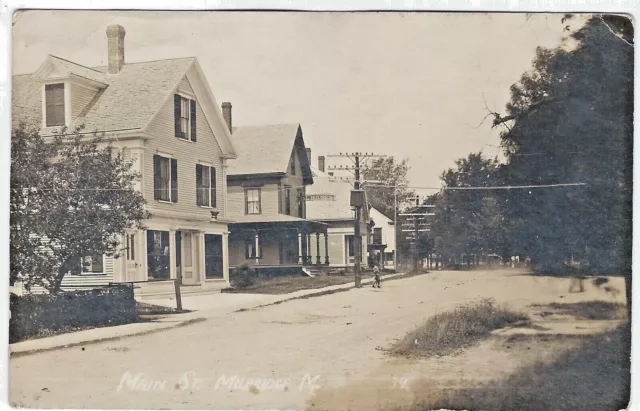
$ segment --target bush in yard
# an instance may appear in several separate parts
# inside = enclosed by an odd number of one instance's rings
[[[235,268],[232,273],[230,281],[233,288],[244,288],[248,287],[252,285],[256,282],[257,277],[257,273],[255,269],[254,269],[246,263],[243,263]]]
[[[45,336],[67,331],[73,331],[78,329],[126,324],[137,321],[136,306],[133,290],[129,285],[118,285],[106,288],[84,291],[64,292],[57,294],[30,294],[19,296],[10,294],[10,305],[11,315],[9,327],[9,334],[10,344],[35,336]]]

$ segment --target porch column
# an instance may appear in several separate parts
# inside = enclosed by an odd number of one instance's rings
[[[254,236],[255,240],[255,261],[256,265],[259,265],[259,258],[261,257],[260,254],[259,233],[256,229]]]
[[[135,281],[142,281],[148,279],[148,265],[147,234],[147,230],[140,230],[135,234],[137,234],[138,244],[138,252],[136,255],[136,264],[138,259],[140,259],[140,270],[136,270],[136,278],[132,279]]]
[[[301,265],[303,264],[302,245],[302,234],[299,230],[298,233],[298,264]]]
[[[318,232],[316,232],[316,264],[320,265],[321,264],[320,251],[320,233]]]
[[[169,255],[170,253],[169,267],[170,279],[177,279],[176,270],[176,243],[175,239],[176,234],[176,230],[170,230],[169,233]]]
[[[224,232],[222,238],[222,255],[223,263],[222,267],[223,273],[223,279],[229,284],[229,247],[228,249],[229,232]]]
[[[328,245],[328,233],[325,232],[324,234],[325,250],[325,264],[328,265],[330,264],[329,258]]]
[[[205,247],[205,232],[198,232],[197,236],[198,240],[198,248],[196,253],[198,265],[199,276],[198,281],[199,284],[204,284],[206,277],[206,265],[205,254],[206,256]]]
[[[380,267],[383,268],[384,268],[384,250],[380,250]]]
[[[307,234],[306,246],[307,252],[306,264],[312,264],[313,260],[312,258],[311,247],[311,234],[309,231]]]

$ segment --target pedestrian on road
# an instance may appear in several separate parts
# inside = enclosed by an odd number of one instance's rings
[[[379,270],[377,265],[374,265],[373,269],[374,277],[374,282],[373,286],[375,289],[376,285],[378,288],[381,288],[381,279]]]

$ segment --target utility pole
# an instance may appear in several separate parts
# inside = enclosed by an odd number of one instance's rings
[[[326,157],[345,157],[351,159],[355,166],[343,167],[345,166],[335,167],[329,167],[328,170],[346,170],[353,171],[355,179],[353,187],[355,187],[351,194],[351,206],[355,208],[354,215],[354,237],[353,241],[354,253],[354,266],[355,288],[361,288],[361,271],[362,253],[361,230],[361,209],[367,206],[366,204],[364,192],[361,187],[361,171],[362,163],[366,158],[387,157],[382,155],[375,155],[371,153],[365,153],[356,152],[352,153],[341,153],[337,155],[329,155]]]
[[[402,229],[401,231],[411,233],[411,235],[405,238],[412,240],[413,268],[414,272],[417,272],[418,268],[419,254],[419,250],[418,243],[422,232],[429,232],[430,228],[426,218],[428,216],[433,216],[436,214],[429,210],[435,207],[435,205],[431,205],[425,204],[421,205],[419,197],[416,197],[416,205],[405,213],[401,213],[400,216],[408,217],[407,220],[406,229]]]

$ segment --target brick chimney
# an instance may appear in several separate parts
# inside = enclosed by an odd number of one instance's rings
[[[111,74],[118,74],[125,63],[124,56],[124,38],[126,33],[124,28],[120,25],[109,25],[106,30],[108,41],[108,72]]]
[[[321,172],[325,172],[325,156],[319,156],[318,159],[318,168]]]
[[[229,129],[230,133],[232,133],[232,104],[229,102],[223,102],[221,106],[222,106],[222,110],[224,119]]]

